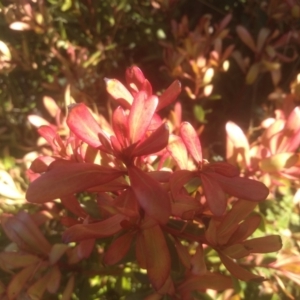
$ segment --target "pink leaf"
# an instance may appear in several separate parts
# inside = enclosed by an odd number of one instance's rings
[[[119,142],[122,146],[122,147],[126,147],[126,141],[128,137],[128,130],[127,117],[124,110],[119,106],[114,112],[112,118],[112,124],[114,132]]]
[[[84,191],[89,188],[106,183],[122,175],[122,171],[111,168],[93,164],[91,163],[80,163],[69,161],[54,161],[49,167],[48,171],[31,183],[27,191],[26,198],[29,202],[42,203],[58,198],[70,195],[70,194]]]
[[[158,103],[158,99],[155,95],[148,98],[147,97],[146,93],[142,91],[137,94],[133,102],[128,118],[129,135],[132,143],[138,142],[143,137],[149,126],[154,113]]]
[[[187,122],[183,122],[181,125],[180,130],[180,134],[183,141],[188,151],[192,156],[196,162],[197,163],[202,162],[202,151],[200,143],[199,138],[195,130],[191,124]]]
[[[63,240],[68,243],[69,242],[77,242],[89,239],[94,239],[106,237],[111,236],[119,232],[122,228],[120,224],[125,218],[122,214],[117,214],[100,222],[88,224],[78,224],[71,227],[66,230],[63,235]]]
[[[175,80],[163,93],[159,98],[159,102],[156,111],[158,111],[167,106],[176,100],[176,99],[181,92],[181,84],[179,80]]]
[[[158,182],[146,173],[138,168],[133,166],[128,167],[128,172],[131,184],[131,187],[140,205],[148,215],[155,219],[162,224],[167,223],[171,212],[171,207],[169,197],[167,193]]]
[[[101,143],[99,139],[99,134],[106,137],[104,133],[86,106],[82,103],[78,104],[74,104],[69,108],[70,110],[67,119],[67,123],[70,129],[76,136],[89,145],[95,148],[101,147]]]
[[[169,129],[166,123],[164,123],[146,139],[137,145],[137,146],[133,151],[132,156],[140,156],[153,154],[161,150],[167,146],[168,145],[169,133]]]

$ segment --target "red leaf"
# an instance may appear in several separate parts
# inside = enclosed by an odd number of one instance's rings
[[[140,156],[153,154],[161,150],[167,146],[168,145],[169,133],[169,129],[166,123],[164,123],[155,131],[147,138],[139,144],[137,146],[133,151],[132,156]]]
[[[94,239],[111,236],[123,229],[120,224],[125,218],[122,214],[117,214],[109,218],[99,222],[88,224],[78,224],[71,227],[66,230],[63,235],[63,240],[66,242],[78,242],[84,240],[90,239]]]
[[[281,239],[279,235],[269,235],[271,236],[267,236],[251,239],[243,242],[243,245],[252,253],[266,253],[278,251],[282,248],[282,243]]]
[[[214,180],[215,179],[207,175],[207,173],[202,173],[201,176],[202,183],[204,192],[207,202],[209,208],[214,215],[219,216],[220,216],[225,212],[227,204],[227,200],[224,192],[218,181]]]
[[[121,260],[122,260],[129,250],[134,236],[132,232],[128,232],[113,241],[105,252],[103,262],[107,265],[113,265],[117,263]]]
[[[55,161],[55,158],[48,156],[41,156],[37,158],[32,162],[32,163],[30,167],[31,170],[36,173],[43,173],[47,171],[49,165],[54,161]]]
[[[208,172],[204,175],[210,178],[218,182],[218,183],[224,191],[230,195],[246,200],[253,201],[261,201],[266,199],[269,193],[269,189],[262,183],[258,181],[246,178],[238,177],[226,177],[216,173]]]
[[[126,141],[128,137],[128,130],[127,117],[124,110],[119,106],[114,112],[112,118],[112,124],[114,132],[119,142],[122,146],[122,147],[126,147]]]
[[[239,169],[232,165],[228,163],[224,162],[218,162],[214,163],[211,163],[207,165],[205,165],[203,169],[207,169],[215,172],[221,175],[223,175],[229,177],[235,177],[239,175]]]
[[[70,129],[76,136],[89,145],[95,148],[97,148],[102,145],[99,139],[99,135],[104,136],[107,138],[102,130],[88,109],[85,104],[82,103],[78,104],[74,104],[70,109],[67,119],[67,124]]]
[[[245,281],[259,281],[259,282],[264,280],[264,277],[259,276],[252,273],[235,263],[231,259],[224,255],[220,252],[218,252],[219,255],[222,262],[227,269],[232,275],[238,279]]]
[[[94,248],[95,244],[95,239],[88,239],[80,242],[77,248],[77,254],[80,259],[87,259],[91,254]]]
[[[145,78],[142,71],[137,67],[135,66],[131,66],[133,67],[127,68],[126,73],[126,81],[128,85],[134,92],[141,90],[141,87],[145,80]]]
[[[176,100],[176,99],[181,92],[181,84],[179,80],[175,80],[163,93],[161,96],[160,96],[158,105],[156,111],[158,111],[167,106]]]
[[[151,122],[154,113],[158,103],[158,99],[155,95],[148,98],[145,92],[141,91],[136,95],[131,108],[128,118],[129,135],[132,144],[141,140],[145,134]]]
[[[145,246],[145,252],[147,271],[148,276],[153,286],[158,291],[163,285],[167,279],[170,273],[171,265],[171,260],[168,248],[166,243],[165,238],[160,226],[157,225],[150,228],[143,230],[142,234]]]
[[[199,138],[195,130],[191,124],[187,122],[183,122],[181,125],[180,130],[180,134],[185,145],[188,151],[192,156],[197,163],[202,162],[202,151],[200,143]]]
[[[187,170],[177,170],[179,171],[175,171],[171,176],[170,181],[170,186],[172,195],[175,200],[177,196],[181,191],[184,185],[189,181],[197,176],[195,173]]]
[[[88,215],[87,214],[83,208],[80,205],[77,199],[74,195],[68,195],[64,197],[62,197],[60,198],[63,205],[70,211],[77,216],[84,218]]]
[[[247,201],[243,200],[239,200],[234,203],[232,208],[231,209],[225,216],[221,222],[219,227],[218,230],[218,242],[221,244],[226,244],[232,233],[238,228],[238,224],[248,216],[253,210],[257,204],[254,202]]]
[[[49,167],[48,171],[32,182],[29,187],[26,194],[26,198],[29,202],[42,203],[58,198],[70,195],[70,194],[84,191],[89,188],[106,183],[122,175],[121,171],[111,168],[93,164],[91,163],[80,163],[69,161],[54,161]]]
[[[171,212],[171,207],[169,198],[167,193],[158,182],[146,173],[134,166],[128,167],[128,172],[130,179],[132,189],[140,205],[144,210],[147,214],[162,224],[167,223]]]
[[[250,236],[259,226],[261,222],[261,218],[260,215],[256,214],[248,216],[241,224],[240,223],[237,229],[232,235],[228,242],[230,244],[241,242]]]

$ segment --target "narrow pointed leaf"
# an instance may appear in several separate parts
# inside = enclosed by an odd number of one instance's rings
[[[132,156],[140,156],[153,154],[160,151],[168,145],[169,133],[169,129],[166,123],[164,123],[154,132],[147,138],[139,144],[138,145],[133,151]]]
[[[183,122],[181,125],[180,130],[180,134],[183,141],[188,151],[197,163],[202,162],[202,151],[200,143],[199,138],[195,130],[191,124],[187,122]]]
[[[106,183],[120,176],[122,172],[115,169],[89,163],[80,163],[69,161],[54,161],[49,167],[48,171],[32,182],[27,191],[26,198],[29,202],[42,203],[49,201],[75,193],[84,191],[89,188]]]
[[[136,167],[132,166],[133,167],[128,167],[128,172],[130,179],[132,189],[140,205],[147,214],[162,224],[167,223],[171,212],[171,207],[169,197],[167,193],[161,186],[159,182],[158,182],[146,173]]]
[[[252,37],[246,28],[240,25],[239,24],[236,28],[237,33],[240,39],[254,52],[256,52],[256,48],[255,43]]]
[[[114,132],[120,144],[124,147],[126,146],[126,141],[128,137],[128,130],[127,117],[124,110],[119,106],[114,112],[112,118],[112,124]]]
[[[64,242],[76,242],[89,239],[94,239],[111,236],[123,229],[120,224],[125,218],[122,214],[117,214],[109,218],[99,222],[87,224],[81,224],[75,225],[69,228],[64,232],[63,237]]]
[[[69,109],[70,110],[67,119],[67,123],[70,129],[76,136],[89,145],[93,147],[97,148],[102,145],[99,139],[99,135],[104,135],[102,130],[88,109],[85,104],[81,103],[72,105]]]
[[[181,84],[179,80],[175,80],[163,93],[159,98],[159,102],[156,111],[158,111],[172,103],[176,100],[178,96],[181,92]]]
[[[136,96],[134,100],[129,114],[128,119],[129,134],[131,142],[132,143],[138,142],[145,134],[150,124],[156,108],[158,103],[158,99],[155,95],[148,98],[145,92],[139,92]]]

